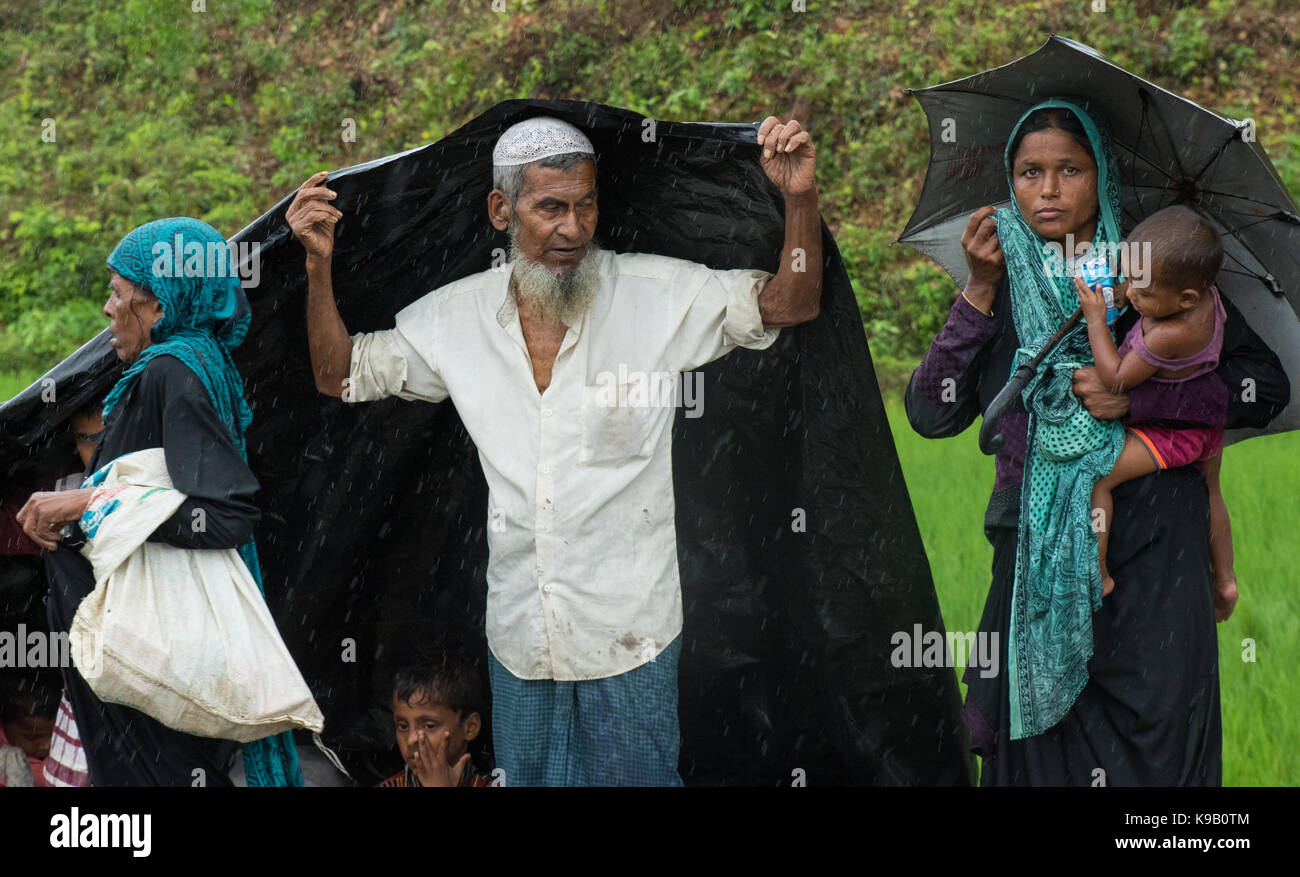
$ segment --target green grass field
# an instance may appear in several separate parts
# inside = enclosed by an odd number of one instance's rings
[[[1231,618],[1219,627],[1220,676],[1222,693],[1224,784],[1236,786],[1300,786],[1300,681],[1291,675],[1300,662],[1300,624],[1295,599],[1300,553],[1296,549],[1297,485],[1300,480],[1300,433],[1254,438],[1226,449],[1222,483],[1233,526],[1235,566],[1242,595]],[[954,439],[926,440],[911,432],[900,399],[887,399],[891,426],[926,547],[948,630],[976,631],[989,585],[992,550],[982,533],[983,514],[994,479],[993,462],[977,449],[977,424]],[[1245,639],[1253,640],[1255,661],[1243,661]]]

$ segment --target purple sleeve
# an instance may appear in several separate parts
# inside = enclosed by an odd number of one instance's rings
[[[914,389],[934,406],[942,404],[946,381],[960,382],[981,350],[996,333],[996,323],[994,319],[979,312],[960,294],[951,308],[949,316],[942,330],[935,338],[912,378]]]
[[[1192,380],[1174,383],[1147,381],[1132,388],[1129,393],[1129,422],[1141,423],[1165,420],[1193,422],[1217,429],[1225,428],[1228,402],[1227,388],[1217,373],[1208,373]]]

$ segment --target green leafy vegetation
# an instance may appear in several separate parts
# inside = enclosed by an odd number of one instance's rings
[[[1287,34],[1300,29],[1300,13],[1286,0],[1218,0],[1196,5],[1111,0],[1102,13],[1083,0],[846,2],[763,0],[507,0],[501,13],[487,0],[315,2],[279,5],[263,0],[160,5],[149,0],[96,0],[64,5],[15,0],[0,10],[4,85],[0,109],[11,135],[0,142],[0,352],[4,368],[44,369],[97,331],[90,307],[102,300],[106,254],[129,227],[167,215],[196,215],[232,235],[315,171],[361,162],[439,138],[502,99],[527,97],[587,99],[624,106],[660,119],[751,121],[797,109],[816,135],[823,213],[841,245],[882,381],[897,389],[937,331],[955,289],[941,271],[906,247],[890,245],[909,217],[929,159],[927,122],[906,89],[958,78],[1031,52],[1050,31],[1089,43],[1132,71],[1226,114],[1256,119],[1259,139],[1292,190],[1300,189],[1300,142],[1294,105],[1282,99],[1296,90],[1297,51]],[[54,142],[43,140],[50,119]]]

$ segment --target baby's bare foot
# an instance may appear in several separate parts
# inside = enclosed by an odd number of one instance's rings
[[[1224,622],[1231,616],[1238,598],[1238,587],[1235,579],[1225,579],[1214,584],[1213,594],[1216,622]]]

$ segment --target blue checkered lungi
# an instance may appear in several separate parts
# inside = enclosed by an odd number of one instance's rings
[[[496,764],[505,771],[505,786],[682,786],[677,770],[680,740],[677,707],[677,670],[682,641],[680,635],[653,660],[626,673],[601,679],[577,681],[525,680],[514,676],[489,652],[493,735]]]

